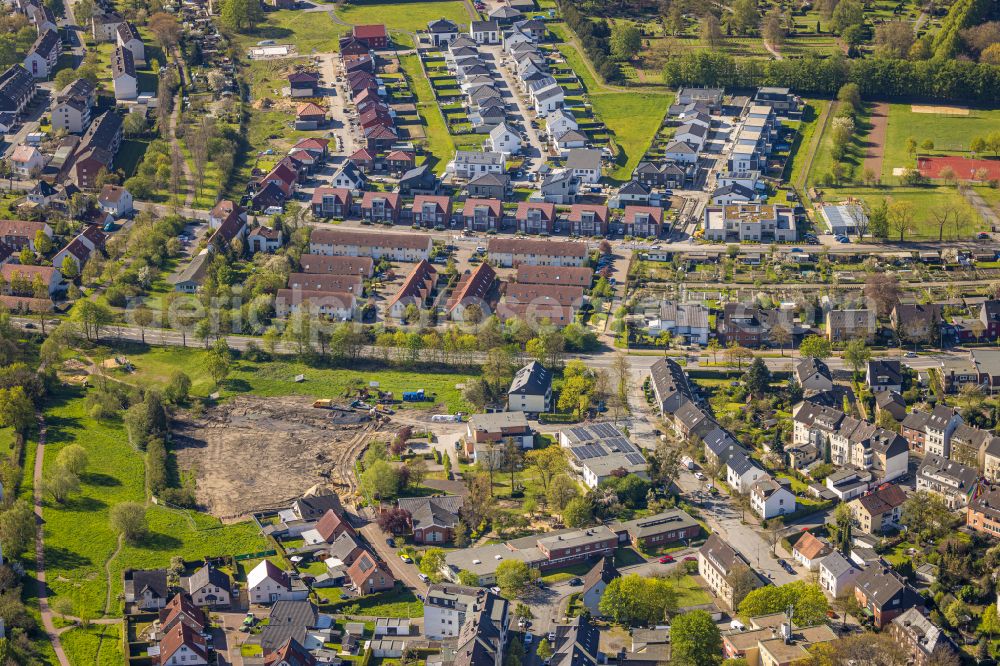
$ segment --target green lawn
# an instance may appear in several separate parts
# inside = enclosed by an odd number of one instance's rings
[[[938,240],[938,229],[932,215],[933,211],[947,205],[953,205],[964,213],[964,222],[958,235],[963,238],[968,238],[977,231],[983,230],[983,223],[981,219],[954,187],[938,186],[923,187],[886,187],[882,188],[862,187],[829,188],[825,190],[825,199],[832,201],[854,198],[862,199],[870,206],[878,205],[883,198],[893,201],[905,201],[912,204],[914,214],[912,230],[904,236],[904,240]],[[954,239],[956,235],[953,225],[949,222],[944,231],[944,239]],[[890,237],[898,241],[898,233],[894,233],[890,226]]]
[[[582,577],[586,575],[595,564],[585,562],[547,571],[540,579],[544,582],[549,584],[553,584],[567,581],[575,577]]]
[[[441,18],[452,20],[458,25],[467,27],[470,17],[463,2],[456,0],[443,0],[427,2],[413,2],[408,0],[388,1],[384,0],[376,1],[357,0],[337,9],[337,16],[344,22],[355,25],[372,24],[384,24],[390,30],[413,32],[425,30],[430,21]]]
[[[860,179],[864,164],[866,149],[865,144],[867,135],[871,128],[870,121],[871,105],[866,105],[866,109],[856,117],[856,125],[857,129],[845,152],[842,163],[854,169],[855,177]],[[819,143],[811,169],[807,177],[808,184],[812,185],[818,182],[826,174],[830,173],[834,166],[833,151],[833,132],[829,130],[832,126],[832,117],[826,132],[820,135]],[[830,112],[836,117],[837,110],[836,106]]]
[[[371,367],[366,370],[362,364],[354,370],[315,368],[294,360],[279,360],[259,363],[236,362],[220,393],[223,398],[239,394],[252,393],[259,396],[274,396],[297,395],[332,398],[341,397],[347,388],[359,381],[366,385],[371,379],[377,379],[382,389],[394,392],[398,399],[404,390],[425,389],[426,393],[436,394],[438,403],[443,403],[449,411],[470,411],[456,386],[470,379],[466,374],[447,372],[412,372]],[[189,347],[185,348],[154,348],[125,352],[136,367],[137,373],[123,376],[127,381],[147,386],[165,386],[174,370],[183,369],[192,379],[192,391],[194,395],[205,396],[217,390],[205,367],[205,349]],[[306,380],[300,383],[294,382],[294,376],[304,373]],[[426,408],[432,403],[411,403],[417,407]]]
[[[915,160],[907,154],[906,143],[908,138],[913,137],[919,144],[929,138],[936,144],[933,151],[918,150],[922,154],[937,155],[967,153],[971,141],[974,137],[996,131],[1000,124],[1000,110],[969,109],[968,116],[914,113],[910,104],[890,104],[882,176],[883,182],[898,182],[891,176],[894,168],[915,166]]]
[[[398,588],[392,590],[352,599],[348,599],[335,604],[336,612],[346,612],[346,609],[358,606],[358,615],[377,617],[413,618],[423,616],[423,604],[408,588]]]
[[[89,452],[90,464],[81,479],[81,492],[62,505],[49,502],[45,509],[45,538],[48,581],[55,595],[70,597],[77,609],[84,608],[99,618],[104,609],[107,590],[104,566],[115,550],[117,538],[107,521],[111,507],[123,501],[145,501],[144,466],[141,454],[130,445],[119,420],[99,422],[88,417],[83,390],[65,388],[54,395],[45,409],[48,426],[48,444],[45,461],[46,471],[53,469],[59,449],[71,443],[79,443]],[[119,613],[123,568],[165,567],[175,554],[190,560],[212,555],[233,554],[262,550],[267,546],[250,522],[226,526],[205,514],[177,512],[152,505],[147,512],[150,533],[140,547],[125,546],[110,564],[112,616]]]
[[[124,170],[126,177],[131,177],[134,173],[139,163],[144,155],[149,144],[149,141],[133,140],[123,140],[118,153],[115,159],[115,166]]]
[[[678,607],[681,608],[711,603],[713,597],[691,576],[689,575],[682,578],[674,585],[678,593]]]
[[[455,154],[455,145],[446,125],[429,82],[423,73],[418,55],[406,55],[399,58],[400,64],[407,77],[410,88],[417,100],[417,108],[426,138],[416,143],[425,142],[427,151],[435,158],[434,171],[440,175]]]
[[[818,131],[818,120],[832,103],[828,100],[807,100],[803,112],[803,118],[798,127],[798,133],[792,145],[789,162],[786,166],[786,171],[789,175],[788,180],[794,187],[804,187],[806,180],[806,171],[809,154],[816,146],[821,137]]]
[[[335,23],[327,12],[306,12],[294,10],[282,10],[266,13],[267,21],[252,33],[239,35],[237,40],[240,47],[248,49],[263,40],[273,40],[280,44],[294,44],[301,55],[307,55],[314,50],[319,51],[336,52],[338,45],[338,38],[349,29],[345,26]]]
[[[70,662],[75,666],[118,666],[125,661],[122,652],[121,625],[93,625],[88,629],[74,628],[62,634],[60,640]],[[54,659],[52,663],[57,663]]]

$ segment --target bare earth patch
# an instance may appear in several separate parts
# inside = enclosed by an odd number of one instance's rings
[[[201,417],[186,413],[178,415],[173,426],[173,446],[180,471],[194,473],[197,481],[197,498],[212,514],[222,518],[241,516],[256,510],[283,506],[317,483],[333,483],[340,491],[349,492],[342,482],[354,463],[359,447],[373,429],[366,415],[312,408],[312,399],[297,397],[265,398],[241,396],[209,409]]]
[[[912,113],[931,114],[949,115],[958,116],[969,116],[969,110],[967,107],[957,106],[945,106],[923,105],[911,105],[911,109]]]

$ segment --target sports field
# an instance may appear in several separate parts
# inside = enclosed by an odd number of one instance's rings
[[[996,131],[1000,126],[1000,110],[968,109],[968,115],[960,115],[943,108],[942,113],[932,113],[914,112],[912,104],[891,104],[887,126],[885,148],[883,156],[882,175],[883,182],[893,182],[893,168],[912,168],[916,166],[915,155],[911,156],[907,150],[907,139],[913,137],[919,145],[929,138],[935,144],[932,150],[917,149],[920,154],[935,156],[961,154],[970,157],[969,146],[974,137]]]

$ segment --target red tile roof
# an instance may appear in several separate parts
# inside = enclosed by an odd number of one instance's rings
[[[470,198],[465,201],[463,209],[463,215],[467,217],[472,217],[475,212],[475,208],[479,206],[488,206],[492,215],[499,218],[502,211],[502,202],[497,199]]]
[[[541,210],[543,215],[546,219],[555,220],[555,204],[542,202],[519,202],[516,213],[516,219],[526,219],[528,211],[536,209]]]
[[[354,27],[353,34],[356,39],[367,39],[383,37],[387,37],[386,27],[382,24],[373,24],[371,25],[359,25]]]

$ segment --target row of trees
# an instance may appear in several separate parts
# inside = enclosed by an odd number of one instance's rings
[[[558,0],[559,10],[568,27],[577,35],[587,56],[600,76],[609,82],[618,82],[622,80],[622,73],[614,57],[622,58],[631,57],[639,50],[634,48],[636,35],[630,31],[620,32],[616,40],[611,40],[612,33],[605,19],[592,20],[577,10],[575,6],[564,0]],[[612,56],[611,43],[617,42],[618,55]]]
[[[803,94],[835,95],[845,83],[855,83],[864,98],[888,99],[897,98],[922,98],[952,101],[961,100],[988,103],[1000,103],[1000,67],[960,60],[938,60],[912,61],[879,57],[852,60],[838,54],[825,58],[808,55],[802,58],[764,61],[755,59],[738,58],[716,51],[698,50],[670,56],[664,69],[664,81],[671,86],[702,85],[732,88],[751,88],[763,86],[778,86],[789,87]]]

